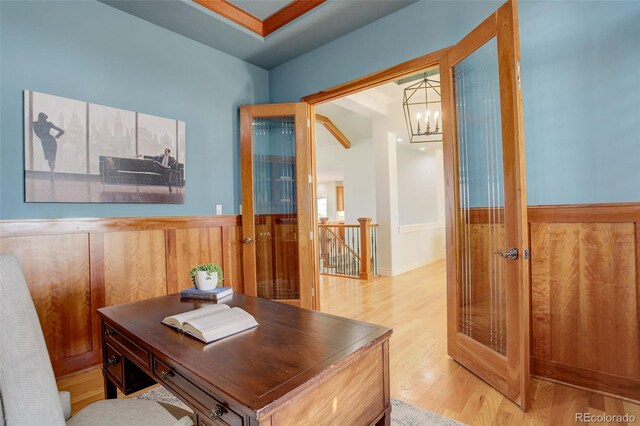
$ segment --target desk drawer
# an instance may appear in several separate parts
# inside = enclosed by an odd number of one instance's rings
[[[106,343],[106,348],[105,367],[108,372],[113,376],[122,388],[123,382],[123,357],[121,353],[110,345]]]
[[[219,420],[212,420],[207,417],[201,413],[197,413],[197,421],[196,425],[199,426],[224,426],[228,425],[228,424]]]
[[[132,341],[122,334],[118,332],[119,331],[105,322],[103,331],[105,340],[107,343],[115,341],[126,350],[126,354],[129,358],[138,363],[145,369],[150,370],[150,353]]]
[[[201,425],[218,425],[243,426],[243,418],[235,412],[231,411],[225,403],[217,399],[196,385],[186,377],[176,371],[166,363],[154,358],[154,365],[153,372],[155,376],[159,377],[159,383],[165,385],[184,397],[189,402],[200,412],[205,414],[198,415],[202,420]]]

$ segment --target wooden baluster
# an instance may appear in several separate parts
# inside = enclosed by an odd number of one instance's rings
[[[371,229],[370,225],[373,218],[358,218],[358,222],[360,223],[360,241],[361,251],[360,274],[360,279],[368,280],[372,278],[371,263]]]
[[[320,247],[321,258],[326,262],[328,258],[327,235],[326,227],[322,226],[324,227],[319,227]],[[328,225],[328,218],[323,216],[320,220],[320,225]]]

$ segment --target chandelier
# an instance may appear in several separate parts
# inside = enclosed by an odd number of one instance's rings
[[[435,142],[442,142],[441,115],[441,92],[440,81],[428,78],[427,73],[424,73],[422,79],[418,82],[411,85],[404,89],[403,106],[409,138],[411,143]]]

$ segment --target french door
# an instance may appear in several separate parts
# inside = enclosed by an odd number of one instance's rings
[[[529,311],[528,242],[521,89],[520,84],[517,3],[510,0],[447,52],[442,63],[442,90],[449,114],[443,114],[447,215],[448,352],[451,357],[493,386],[526,410],[529,399]]]
[[[312,251],[313,210],[310,178],[308,106],[305,102],[286,104],[258,105],[241,106],[241,113],[242,225],[244,284],[246,294],[274,300],[306,308],[312,308],[312,292],[315,272]]]

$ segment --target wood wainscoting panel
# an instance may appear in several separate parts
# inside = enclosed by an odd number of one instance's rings
[[[592,222],[587,220],[569,223],[555,222],[531,223],[532,285],[532,350],[534,374],[640,400],[640,312],[638,288],[638,242],[635,222]],[[547,208],[544,215],[550,214]]]
[[[142,231],[110,232],[104,234],[104,261],[105,305],[109,306],[141,300],[167,294],[166,264],[165,251],[165,232],[160,230]]]
[[[550,332],[550,273],[548,265],[549,263],[549,240],[548,223],[530,223],[530,230],[531,258],[531,269],[532,283],[531,290],[532,294],[531,299],[531,325],[532,329],[531,333],[532,339],[531,351],[533,357],[541,359],[550,359],[550,341],[551,337]]]
[[[640,340],[639,313],[637,285],[635,223],[586,223],[580,225],[580,264],[580,276],[582,300],[586,301],[581,309],[581,332],[583,327],[591,331],[589,338],[585,343],[591,352],[597,353],[596,360],[586,356],[581,360],[584,364],[579,366],[618,376],[640,379],[640,356],[628,356],[632,354],[640,355]]]
[[[585,294],[581,295],[580,252],[580,243],[579,224],[549,224],[549,252],[548,257],[550,296],[549,306],[550,322],[550,357],[572,363],[580,363],[582,357],[595,357],[597,353],[585,354],[587,347],[582,345],[593,330],[588,329],[584,323],[581,324],[581,316],[586,312],[581,306],[581,299]],[[591,284],[583,281],[584,286]]]
[[[178,229],[167,232],[175,232],[175,254],[176,272],[175,281],[177,284],[177,291],[193,286],[189,272],[196,264],[215,263],[223,267],[222,228],[218,227],[212,227],[210,228],[198,228]],[[225,276],[225,285],[230,283],[229,277]],[[223,268],[223,273],[226,272]]]
[[[242,226],[230,226],[223,228],[223,268],[225,275],[225,279],[229,280],[233,287],[235,292],[244,293],[244,285],[242,257]]]
[[[166,231],[167,257],[167,293],[172,294],[192,286],[190,271],[196,264],[211,263],[217,263],[222,267],[224,275],[224,285],[233,287],[234,292],[243,293],[244,289],[242,273],[242,253],[241,240],[242,230],[240,226],[215,226],[198,228],[170,229]]]
[[[89,241],[88,234],[76,234],[36,236],[27,236],[3,238],[0,244],[0,252],[14,254],[18,259],[24,274],[38,314],[53,367],[57,374],[65,374],[65,363],[81,361],[94,351],[92,336],[92,313],[89,258]]]
[[[226,283],[232,283],[235,292],[244,293],[242,270],[241,216],[195,216],[112,218],[85,218],[0,221],[0,252],[16,254],[20,262],[39,316],[56,376],[60,378],[101,363],[101,339],[99,319],[96,310],[102,307],[173,293],[190,286],[189,271],[195,264],[212,261],[222,265]]]

